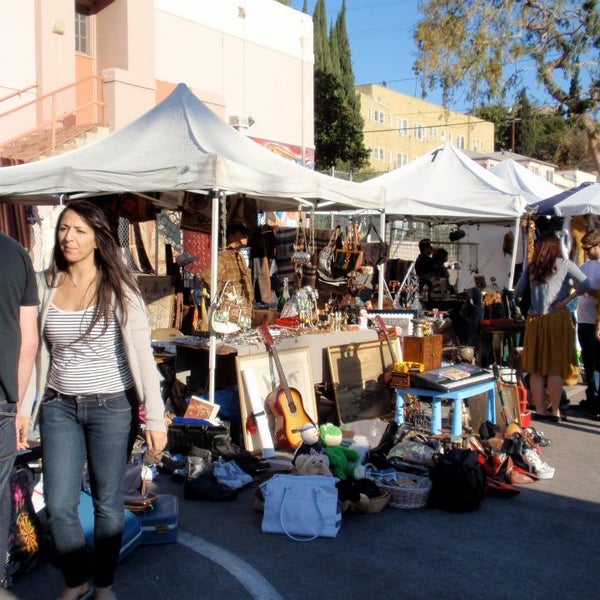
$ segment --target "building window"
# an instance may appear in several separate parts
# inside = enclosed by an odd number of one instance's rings
[[[372,119],[372,109],[369,107],[367,110],[367,115],[369,120]]]
[[[474,151],[478,151],[482,148],[482,144],[480,140],[476,139],[474,139],[473,142],[473,149]]]
[[[446,133],[445,130],[441,130],[440,135],[441,140],[444,141],[446,137]]]
[[[448,132],[448,142],[452,144],[453,136],[452,132]]]
[[[426,129],[424,125],[420,124],[415,124],[415,135],[416,139],[423,140],[427,139],[426,138]]]
[[[400,167],[406,165],[408,162],[408,155],[404,153],[398,153],[397,156],[397,166]]]
[[[430,127],[429,132],[430,137],[433,141],[434,140],[437,138],[437,131],[436,127]]]
[[[456,145],[458,149],[463,150],[465,149],[465,137],[461,135],[457,135],[457,140]]]
[[[385,153],[384,149],[376,146],[374,148],[374,159],[379,160],[384,160],[385,158]]]
[[[398,120],[397,118],[397,131],[399,135],[404,136],[408,136],[408,120],[399,118]]]
[[[75,7],[75,51],[87,55],[91,55],[90,32],[90,21],[89,8],[81,4],[77,3]]]
[[[384,114],[382,111],[376,110],[374,112],[374,118],[376,122],[383,124],[384,122]]]

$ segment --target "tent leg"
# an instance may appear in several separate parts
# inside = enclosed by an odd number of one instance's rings
[[[212,194],[211,244],[211,281],[210,283],[211,295],[210,318],[216,308],[217,299],[218,275],[219,226],[219,201],[220,193],[218,189],[213,189]],[[209,341],[208,372],[208,398],[210,402],[215,402],[215,379],[216,357],[216,334],[212,326],[212,318],[209,319],[210,326]]]
[[[509,291],[514,289],[514,285],[513,285],[516,266],[516,263],[519,235],[520,217],[515,219],[514,238],[511,260],[510,270],[509,277],[506,287]]]

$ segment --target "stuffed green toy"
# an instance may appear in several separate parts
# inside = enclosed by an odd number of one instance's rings
[[[365,467],[360,463],[360,454],[355,450],[346,447],[342,445],[342,430],[338,427],[331,423],[325,423],[320,426],[320,436],[323,447],[323,451],[329,458],[330,464],[330,468],[333,474],[340,479],[359,479],[365,476]]]

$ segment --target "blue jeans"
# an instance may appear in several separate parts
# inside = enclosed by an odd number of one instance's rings
[[[10,477],[13,469],[16,452],[16,427],[15,422],[16,404],[7,402],[4,397],[4,393],[0,387],[0,585],[4,579],[5,559],[7,552],[9,523],[12,509],[12,496],[10,486]]]
[[[595,324],[579,323],[577,329],[578,338],[581,349],[581,356],[583,365],[585,372],[587,386],[586,391],[586,398],[591,406],[593,405],[600,409],[600,341],[597,340],[595,334],[596,328]]]
[[[120,549],[124,518],[122,481],[129,448],[132,425],[137,422],[137,401],[135,393],[132,389],[121,393],[74,396],[63,396],[52,390],[46,392],[40,410],[40,432],[42,449],[44,492],[49,526],[52,536],[58,566],[61,570],[67,587],[77,587],[93,576],[97,587],[112,586]],[[78,509],[84,463],[87,458],[95,518],[94,551],[92,555],[86,550],[84,536],[78,516]]]

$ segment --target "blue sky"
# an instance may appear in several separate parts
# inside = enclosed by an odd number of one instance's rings
[[[418,0],[346,0],[346,21],[351,48],[353,66],[356,84],[379,83],[386,82],[390,88],[403,93],[420,97],[421,93],[420,85],[412,71],[416,50],[412,35],[419,17]],[[342,4],[342,0],[325,0],[329,24],[336,19]],[[468,104],[458,99],[449,107],[462,113],[470,109]],[[427,93],[426,100],[436,103],[441,103],[441,93],[435,90]],[[528,93],[530,99],[535,103],[539,93],[536,86],[529,86]],[[290,7],[300,11],[303,7],[304,0],[292,0]],[[316,0],[308,0],[308,14],[313,15]]]

